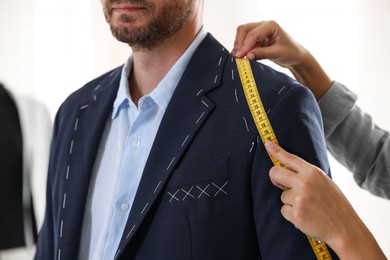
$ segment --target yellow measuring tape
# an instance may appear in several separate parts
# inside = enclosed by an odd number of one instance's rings
[[[256,126],[261,138],[263,143],[269,140],[277,144],[278,142],[275,134],[273,130],[264,107],[261,100],[255,80],[252,71],[249,60],[245,58],[235,58],[239,74],[248,105],[250,110]],[[327,247],[324,243],[320,242],[309,236],[307,236],[311,246],[318,260],[332,259]],[[274,165],[278,166],[285,167],[283,164],[270,154],[269,155]]]

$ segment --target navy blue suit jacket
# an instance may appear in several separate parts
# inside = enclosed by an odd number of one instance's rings
[[[173,95],[163,118],[146,164],[117,254],[116,259],[316,259],[305,235],[283,218],[280,212],[282,204],[280,200],[281,190],[271,184],[268,173],[272,164],[261,142],[246,102],[234,60],[224,48],[209,34],[195,52]],[[56,116],[49,169],[45,223],[39,235],[36,259],[51,259],[72,260],[77,259],[85,207],[91,174],[100,141],[107,119],[111,114],[121,75],[121,67],[110,72],[92,81],[71,95],[61,106]],[[287,150],[318,166],[329,174],[329,168],[320,113],[315,100],[310,92],[289,77],[257,62],[252,62],[252,66],[262,99],[280,143]]]

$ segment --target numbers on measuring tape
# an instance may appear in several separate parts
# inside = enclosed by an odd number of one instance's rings
[[[262,102],[258,90],[253,74],[250,64],[249,60],[245,58],[235,58],[241,82],[248,105],[263,144],[267,141],[271,141],[278,144],[277,139]],[[327,247],[324,243],[318,241],[309,236],[307,236],[310,244],[318,260],[327,260],[332,258]],[[268,154],[274,165],[278,166],[285,167],[282,163],[270,154]]]

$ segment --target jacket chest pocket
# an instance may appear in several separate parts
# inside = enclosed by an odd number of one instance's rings
[[[167,185],[165,193],[168,195],[169,203],[178,202],[182,202],[192,200],[198,200],[208,198],[214,198],[228,195],[228,157],[202,162],[193,165],[181,167],[174,171]]]

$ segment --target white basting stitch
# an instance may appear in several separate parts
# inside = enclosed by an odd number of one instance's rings
[[[198,200],[202,195],[203,194],[204,194],[208,196],[209,197],[211,196],[206,192],[207,188],[211,185],[209,184],[203,189],[201,189],[198,185],[196,186],[201,192],[198,197]]]
[[[207,107],[209,107],[207,103],[202,100],[202,103]]]
[[[126,241],[128,239],[134,229],[136,225],[134,225],[128,234],[126,238]]]
[[[154,191],[154,195],[156,193],[158,189],[161,184],[161,180],[156,187]]]
[[[243,117],[244,122],[247,130],[247,132],[249,132],[249,128],[247,123],[247,119],[246,121],[245,117]]]
[[[70,165],[67,166],[66,179],[67,181],[69,178],[70,166]]]
[[[216,75],[215,78],[214,83],[216,83],[218,78],[218,75]]]
[[[186,195],[183,197],[182,201],[184,201],[185,200],[187,196],[189,196],[193,198],[195,197],[190,193],[194,187],[193,185],[190,190],[188,192],[186,191],[187,190],[181,189]]]
[[[226,49],[223,47],[222,50],[222,52]]]
[[[94,95],[94,100],[96,103],[97,99],[97,95]]]
[[[259,145],[261,138],[260,140],[260,136],[257,136],[257,142]]]
[[[96,87],[95,87],[94,91],[98,90],[101,86],[100,84]]]
[[[61,220],[60,233],[60,238],[62,238],[63,232],[63,222],[65,221]]]
[[[168,171],[175,159],[175,156],[171,161],[166,170]]]
[[[74,131],[77,131],[78,127],[79,118],[76,118],[75,124]]]
[[[234,58],[232,56],[231,58],[231,63],[235,62],[234,61]]]
[[[239,103],[237,91],[237,89],[235,89],[235,98],[237,103]]]
[[[181,146],[182,148],[184,146],[187,141],[189,137],[189,136],[188,134]]]
[[[270,113],[271,109],[270,109],[265,113],[268,115]]]
[[[63,209],[65,209],[66,203],[67,194],[65,193],[64,192],[63,205]]]
[[[73,151],[73,146],[74,142],[72,139],[69,153],[71,155]]]
[[[121,251],[119,248],[115,256],[114,255],[114,259],[116,259]]]
[[[202,88],[196,95],[197,96],[199,96],[203,90]]]
[[[231,72],[232,80],[235,80],[234,74],[234,70],[232,68],[232,74]]]
[[[58,252],[58,260],[62,259],[61,258],[61,249],[59,249]]]
[[[284,87],[278,92],[278,95],[284,90],[286,86],[282,86]]]
[[[149,203],[146,203],[146,204],[141,212],[141,216],[143,214]]]
[[[205,112],[203,112],[196,122],[197,125],[203,116],[204,116]]]
[[[252,142],[252,145],[249,151],[251,153],[254,147],[254,144],[256,143]]]
[[[177,199],[175,200],[180,201],[176,196],[176,194],[181,190],[177,190],[174,194],[172,194],[169,192],[167,192],[171,197],[169,201],[170,204],[172,200],[173,199]]]
[[[220,57],[219,61],[218,66],[220,66],[222,61],[222,57]]]
[[[224,190],[222,189],[228,184],[228,180],[224,185],[220,187],[214,183],[211,183],[219,190],[215,193],[214,197],[218,195],[219,192],[222,192],[226,194],[227,196],[227,192]]]
[[[89,106],[87,105],[85,105],[79,108],[82,110],[85,109]]]

